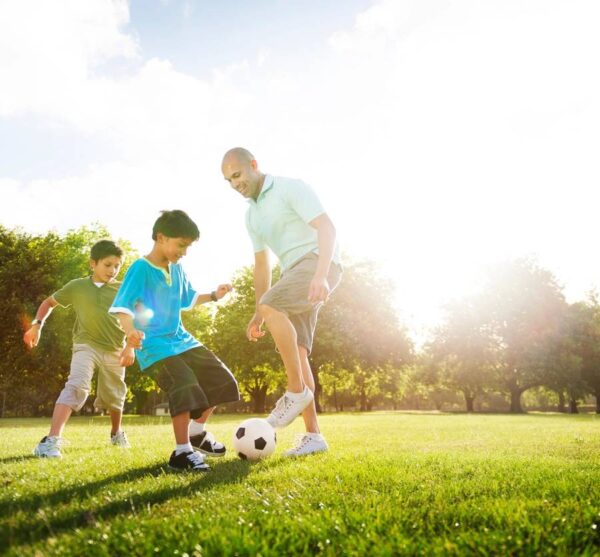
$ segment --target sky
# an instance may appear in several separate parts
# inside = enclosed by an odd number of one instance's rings
[[[440,321],[442,304],[479,288],[486,266],[511,258],[533,256],[556,275],[569,301],[581,300],[589,289],[600,286],[600,261],[597,248],[600,133],[600,4],[595,0],[319,0],[130,0],[0,0],[0,224],[34,233],[66,230],[101,221],[116,238],[128,238],[142,254],[151,249],[151,227],[161,209],[185,209],[199,225],[202,236],[183,262],[196,289],[209,291],[254,259],[244,225],[245,201],[224,182],[220,169],[222,154],[232,146],[244,146],[254,153],[263,172],[303,179],[314,187],[335,224],[346,260],[370,258],[397,287],[392,304],[416,337]]]

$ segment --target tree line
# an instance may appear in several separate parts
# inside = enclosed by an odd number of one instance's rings
[[[558,408],[577,410],[578,403],[591,395],[596,397],[596,409],[600,413],[600,303],[594,293],[582,302],[568,304],[554,276],[531,260],[516,260],[491,269],[484,289],[446,307],[444,322],[432,333],[430,340],[417,350],[393,307],[394,289],[390,281],[380,276],[373,261],[347,262],[342,283],[321,311],[311,361],[316,376],[318,409],[329,411],[456,407],[460,395],[466,411],[474,411],[481,400],[509,400],[511,412],[523,412],[522,395],[535,387],[555,396]],[[71,279],[88,275],[89,247],[96,241],[110,236],[104,226],[96,224],[60,235],[54,232],[38,235],[0,226],[0,294],[5,304],[0,319],[0,416],[48,415],[69,373],[73,311],[56,310],[44,327],[41,343],[33,352],[26,349],[21,339],[40,302]],[[284,389],[285,375],[269,334],[258,343],[247,342],[244,329],[254,310],[252,267],[239,268],[233,279],[234,293],[214,308],[203,306],[183,314],[184,326],[226,362],[238,380],[244,401],[225,408],[229,411],[264,413]],[[135,365],[127,370],[128,412],[149,413],[163,398],[155,385]],[[122,273],[137,256],[126,241],[119,241],[127,253]]]

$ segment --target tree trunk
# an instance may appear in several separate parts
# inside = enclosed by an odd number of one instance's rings
[[[367,410],[367,398],[364,389],[362,389],[360,393],[360,411],[363,412]]]
[[[339,410],[337,398],[337,391],[336,386],[334,383],[333,390],[333,394],[335,409],[336,412],[340,411]]]
[[[521,403],[521,395],[523,391],[519,389],[511,389],[510,392],[511,397],[510,412],[513,413],[524,413]]]
[[[322,408],[320,402],[320,397],[322,389],[319,379],[318,373],[313,369],[313,375],[315,383],[314,401],[317,413],[322,413]]]
[[[599,388],[595,390],[596,404],[596,414],[600,414],[600,388]]]
[[[577,400],[572,398],[569,401],[569,413],[572,414],[577,414],[579,413]]]
[[[252,398],[253,406],[253,412],[259,414],[265,413],[266,399],[267,388],[268,387],[264,386],[253,389],[251,394]]]
[[[562,413],[566,413],[565,394],[561,391],[556,391],[558,395],[558,411]]]
[[[467,413],[473,413],[474,411],[474,401],[475,397],[473,396],[469,396],[465,393],[463,393],[465,399],[466,409]]]

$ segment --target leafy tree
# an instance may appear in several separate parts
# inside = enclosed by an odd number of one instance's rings
[[[0,345],[3,356],[0,362],[0,390],[2,414],[23,415],[49,413],[68,375],[71,352],[71,333],[75,316],[71,309],[57,309],[45,325],[40,344],[34,351],[28,351],[22,341],[23,332],[27,329],[41,301],[71,280],[89,274],[89,249],[94,242],[109,235],[106,229],[99,224],[68,232],[62,237],[53,231],[39,236],[28,234],[19,229],[11,230],[0,226],[0,294],[4,302],[3,310],[0,314]]]
[[[561,322],[566,310],[566,302],[554,276],[530,259],[519,259],[491,269],[483,293],[476,298],[474,308],[479,313],[482,329],[496,345],[498,349],[498,357],[496,369],[496,385],[510,394],[511,412],[523,412],[521,404],[521,394],[528,389],[544,383],[545,368],[539,363],[545,360],[552,343],[559,338],[561,331]]]
[[[267,396],[276,392],[285,384],[285,372],[271,336],[267,334],[258,342],[252,343],[247,340],[245,334],[247,325],[255,310],[255,299],[253,281],[253,272],[251,267],[243,267],[235,276],[233,282],[234,291],[228,300],[218,307],[211,332],[209,344],[232,371],[238,381],[243,399],[252,401],[252,411],[256,413],[264,413],[266,409]]]
[[[474,412],[474,399],[486,389],[493,382],[492,375],[496,368],[497,347],[493,337],[489,336],[487,326],[479,317],[477,310],[469,300],[448,305],[446,319],[443,325],[437,329],[434,340],[425,347],[431,357],[428,362],[430,371],[433,375],[434,382],[442,386],[463,393],[467,412]]]
[[[355,392],[362,410],[370,409],[377,401],[385,398],[387,389],[397,382],[396,373],[412,362],[413,346],[404,327],[399,324],[398,317],[392,303],[394,292],[391,282],[380,277],[374,263],[369,261],[357,261],[346,265],[341,283],[332,296],[331,301],[324,305],[320,312],[311,359],[315,376],[319,377],[321,370],[333,366],[349,371],[353,375]],[[387,391],[387,397],[393,396]]]

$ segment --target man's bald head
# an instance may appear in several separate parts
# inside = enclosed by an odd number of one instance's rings
[[[246,149],[241,147],[237,147],[229,150],[225,153],[222,163],[222,171],[225,179],[230,183],[233,188],[246,198],[252,198],[257,199],[262,187],[264,180],[264,175],[259,171],[257,162],[253,154]]]
[[[223,164],[230,160],[235,160],[241,162],[250,163],[254,160],[256,160],[254,156],[251,152],[246,149],[242,147],[236,147],[227,151],[223,157],[222,165]]]

